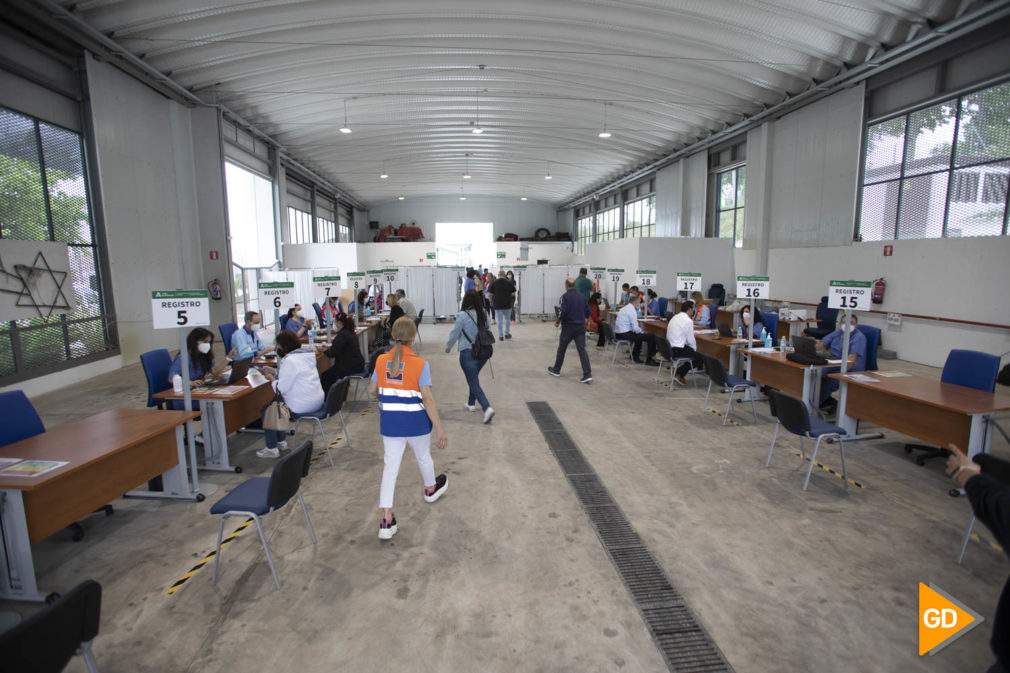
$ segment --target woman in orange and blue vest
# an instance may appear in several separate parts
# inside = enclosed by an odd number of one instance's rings
[[[397,531],[397,523],[392,510],[395,486],[403,453],[408,443],[413,450],[419,466],[425,487],[424,500],[432,504],[445,493],[447,486],[446,474],[435,475],[433,461],[430,454],[430,435],[433,429],[436,436],[436,446],[441,450],[446,448],[448,441],[438,414],[436,403],[431,388],[430,364],[411,350],[417,334],[416,327],[412,319],[405,316],[397,319],[390,330],[394,348],[389,352],[378,356],[369,388],[370,394],[378,396],[380,411],[380,430],[384,446],[384,467],[380,490],[379,506],[381,511],[379,538],[388,541]]]

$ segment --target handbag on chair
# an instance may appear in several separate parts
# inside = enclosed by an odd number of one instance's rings
[[[279,392],[267,407],[264,413],[262,425],[264,429],[288,433],[291,424],[290,411]]]

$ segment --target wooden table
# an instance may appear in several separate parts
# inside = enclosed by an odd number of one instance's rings
[[[242,472],[241,467],[231,465],[228,454],[228,436],[261,417],[263,408],[274,398],[273,388],[263,375],[254,374],[236,385],[243,389],[226,395],[209,392],[192,393],[192,399],[200,401],[202,414],[205,461],[203,468],[210,470]],[[183,400],[183,395],[170,389],[155,394],[153,398],[161,400]]]
[[[182,425],[199,415],[192,412],[145,409],[116,409],[58,427],[0,448],[0,457],[60,461],[68,464],[36,477],[0,476],[0,487],[3,552],[0,556],[0,598],[16,600],[45,600],[37,589],[31,546],[162,473],[167,484],[171,480],[186,481]]]
[[[943,448],[953,442],[972,456],[987,449],[991,439],[984,419],[999,411],[1010,410],[1010,396],[987,392],[914,375],[892,377],[882,376],[880,372],[871,371],[828,375],[840,381],[840,398],[838,424],[852,434],[857,432],[859,419],[892,429]],[[864,382],[852,378],[859,375],[864,375],[874,380]]]
[[[316,364],[318,373],[321,375],[332,366],[332,358],[327,357],[322,351],[316,351]],[[278,363],[278,359],[274,357],[265,356],[267,357],[259,357],[255,358],[252,364],[257,367],[264,366],[276,367]],[[329,347],[329,343],[324,341],[317,341],[315,345]]]
[[[363,356],[367,363],[369,351],[368,346],[370,335],[374,335],[377,331],[380,325],[380,318],[376,317],[366,318],[365,324],[357,326],[355,331],[359,338],[359,346]]]
[[[700,330],[695,327],[695,338],[697,346],[697,352],[715,357],[724,363],[730,373],[736,375],[740,371],[739,358],[735,357],[737,350],[748,345],[747,340],[722,337],[716,332],[710,332],[704,329]],[[662,339],[666,339],[668,321],[655,318],[640,318],[639,322],[645,332],[653,334]]]
[[[779,352],[769,353],[755,352],[752,348],[744,351],[748,359],[747,374],[748,379],[803,399],[811,411],[815,411],[819,405],[822,370],[827,367],[840,367],[841,359],[836,362],[830,361],[824,365],[806,365],[788,360],[786,353]],[[855,356],[849,356],[850,367],[856,360]]]
[[[803,330],[811,323],[817,323],[816,319],[812,318],[808,319],[779,319],[779,325],[786,325],[788,328],[788,334],[790,338],[793,336],[803,336]],[[777,334],[780,339],[784,334]]]

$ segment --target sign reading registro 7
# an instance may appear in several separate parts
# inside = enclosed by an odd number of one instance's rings
[[[828,301],[828,308],[866,311],[870,310],[871,281],[841,281],[833,280],[829,282]]]

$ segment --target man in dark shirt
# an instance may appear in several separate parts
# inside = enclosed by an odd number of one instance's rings
[[[499,270],[498,277],[490,286],[491,299],[499,334],[499,340],[512,338],[510,332],[510,321],[516,290],[515,285],[506,278],[504,270]],[[504,338],[503,335],[503,322],[504,324]]]
[[[575,280],[575,289],[579,292],[586,298],[587,303],[595,288],[592,281],[588,277],[588,272],[586,268],[582,267],[579,272],[579,276]]]
[[[592,379],[589,357],[585,347],[586,335],[586,320],[590,315],[590,310],[587,299],[575,289],[575,280],[567,279],[565,283],[566,292],[561,298],[560,314],[554,326],[561,326],[560,340],[554,366],[546,368],[551,375],[559,377],[568,344],[575,341],[581,364],[583,373],[581,383],[590,383]]]

